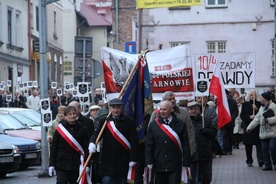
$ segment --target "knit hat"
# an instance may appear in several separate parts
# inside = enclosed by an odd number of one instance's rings
[[[272,98],[272,93],[269,91],[262,93],[261,96],[268,101],[270,101]]]

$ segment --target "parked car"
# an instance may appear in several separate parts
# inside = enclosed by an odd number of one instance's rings
[[[20,137],[35,140],[41,142],[41,131],[35,130],[33,130],[26,125],[19,121],[8,113],[8,112],[1,111],[0,114],[0,130],[8,134],[8,135]]]
[[[5,177],[7,173],[10,173],[15,171],[19,169],[20,164],[21,160],[21,156],[18,152],[18,147],[6,142],[0,140],[0,178],[1,178]]]
[[[41,130],[41,121],[42,123],[41,115],[40,113],[35,111],[31,109],[21,108],[16,108],[10,107],[12,108],[7,108],[3,107],[5,108],[0,108],[0,112],[2,111],[7,112],[20,121],[25,124],[29,127],[35,130]]]
[[[41,146],[40,142],[28,139],[17,137],[7,135],[7,134],[0,130],[0,141],[4,142],[9,143],[16,146],[18,150],[18,152],[21,156],[21,161],[20,168],[26,168],[31,165],[39,164],[41,161]]]

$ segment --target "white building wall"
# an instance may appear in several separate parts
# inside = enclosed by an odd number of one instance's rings
[[[87,27],[89,28],[82,27],[82,36],[92,37],[93,39],[93,54],[92,58],[100,62],[101,64],[101,47],[106,47],[107,45],[107,39],[108,39],[107,35],[108,35],[107,31],[107,27]],[[94,79],[94,87],[100,87],[101,82],[103,82],[104,81],[103,74],[99,77]]]
[[[0,44],[0,81],[7,81],[9,76],[9,68],[12,69],[12,76],[11,74],[13,85],[13,91],[17,87],[16,80],[18,73],[18,65],[20,65],[19,68],[23,67],[22,80],[29,81],[29,68],[30,62],[28,61],[29,57],[28,52],[29,54],[28,43],[28,31],[27,26],[28,18],[27,9],[28,11],[27,1],[8,0],[10,1],[0,1],[0,30],[1,28],[0,35],[0,41],[4,44]],[[12,11],[12,40],[9,44],[8,37],[8,9]]]
[[[260,89],[261,93],[264,90],[268,90],[268,85],[275,85],[275,78],[271,76],[271,69],[272,65],[271,60],[271,41],[274,37],[274,7],[270,5],[270,1],[249,0],[237,1],[228,1],[228,8],[215,8],[209,9],[205,8],[205,1],[203,0],[203,5],[199,6],[193,6],[189,9],[185,10],[170,10],[167,8],[145,9],[143,11],[143,36],[142,40],[149,39],[148,49],[153,50],[158,49],[159,45],[162,44],[164,49],[170,47],[170,42],[190,42],[191,46],[191,54],[202,53],[207,53],[207,48],[206,41],[220,41],[222,40],[227,42],[226,53],[248,52],[252,52],[256,53],[256,87]],[[252,25],[256,25],[256,30],[252,30]],[[145,48],[145,43],[143,43],[143,48]]]
[[[77,22],[75,8],[74,4],[70,2],[67,0],[62,0],[63,12],[63,34],[67,36],[63,38],[63,44],[64,56],[63,61],[66,62],[71,63],[71,70],[71,74],[68,74],[70,71],[63,70],[67,73],[64,76],[64,81],[68,81],[69,83],[73,83],[74,81],[74,43],[75,37],[77,34]]]

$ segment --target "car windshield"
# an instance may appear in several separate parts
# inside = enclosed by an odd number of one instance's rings
[[[19,111],[15,111],[14,113],[19,114],[28,118],[32,120],[33,121],[38,122],[40,126],[41,120],[41,115],[40,113],[30,109],[30,110]]]
[[[15,118],[10,115],[6,114],[8,115],[1,115],[0,118],[0,128],[2,131],[9,130],[13,130],[25,129],[29,128],[27,127],[20,122]]]
[[[22,123],[28,126],[29,127],[40,126],[39,122],[32,121],[32,120],[20,114],[14,113],[9,114],[12,116]]]

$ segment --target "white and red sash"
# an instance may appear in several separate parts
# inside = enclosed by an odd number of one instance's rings
[[[155,120],[157,124],[160,128],[174,143],[177,147],[183,156],[183,151],[181,141],[179,137],[175,131],[168,125],[163,124],[159,122],[157,117]],[[188,178],[192,178],[191,177],[190,169],[191,168],[182,166],[181,178],[181,182],[186,183],[188,183]]]
[[[114,138],[129,152],[130,152],[131,148],[131,146],[129,142],[124,136],[116,127],[113,121],[109,121],[108,123],[107,121],[107,126]]]
[[[176,132],[172,129],[171,128],[170,126],[163,124],[159,122],[158,123],[158,118],[155,119],[157,124],[160,128],[174,143],[177,147],[181,153],[182,155],[183,153],[183,151],[180,139]]]
[[[85,164],[85,160],[84,162],[85,155],[83,149],[79,143],[77,141],[65,128],[62,124],[59,124],[56,128],[56,129],[59,133],[73,149],[77,151],[80,155],[80,160],[81,162],[79,170],[81,174],[82,169],[83,171],[83,167]],[[91,179],[89,175],[85,169],[85,172],[82,177],[79,183],[82,184],[92,184]]]
[[[131,146],[129,142],[124,136],[116,127],[114,123],[114,121],[109,121],[108,123],[107,121],[107,126],[112,135],[129,153],[131,150]],[[136,166],[132,166],[134,167],[129,167],[127,178],[128,180],[133,181],[134,181],[134,179],[136,171]]]

